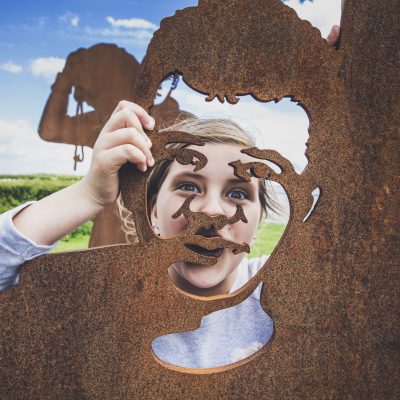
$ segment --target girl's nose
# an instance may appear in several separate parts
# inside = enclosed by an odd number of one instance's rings
[[[193,205],[193,211],[206,213],[211,216],[225,215],[228,216],[227,213],[229,213],[228,207],[220,196],[210,194],[206,196],[202,197],[200,196],[195,198],[192,203]]]

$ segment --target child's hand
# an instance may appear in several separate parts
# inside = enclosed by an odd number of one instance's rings
[[[108,121],[104,126],[94,146],[90,168],[88,173],[82,181],[91,198],[99,205],[104,206],[111,204],[116,200],[119,192],[119,187],[118,170],[128,161],[136,165],[139,170],[145,172],[147,168],[154,165],[154,160],[150,149],[152,145],[150,140],[143,130],[143,127],[149,130],[154,128],[155,122],[153,118],[141,107],[134,103],[127,101],[121,101],[116,108]]]

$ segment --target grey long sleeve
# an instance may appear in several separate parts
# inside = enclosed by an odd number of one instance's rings
[[[12,221],[13,217],[24,208],[33,203],[34,202],[29,202],[6,212],[0,215],[0,291],[4,290],[10,286],[18,283],[18,274],[21,264],[38,256],[49,252],[55,245],[48,246],[38,245],[18,231],[15,227]]]

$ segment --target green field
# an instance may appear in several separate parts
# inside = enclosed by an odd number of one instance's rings
[[[261,223],[259,226],[255,243],[252,245],[250,254],[248,258],[271,254],[273,250],[276,246],[282,235],[284,231],[286,226],[285,224],[267,223]]]
[[[34,200],[38,200],[79,181],[81,177],[59,175],[43,174],[36,174],[34,175],[0,175],[0,213],[4,212],[23,203]],[[66,251],[78,249],[87,248],[93,223],[91,220],[84,224],[59,241],[56,247],[53,251]]]
[[[67,240],[63,239],[58,242],[56,246],[52,251],[53,253],[70,251],[74,250],[87,249],[90,237],[90,235],[83,235]]]
[[[31,200],[38,200],[50,194],[74,183],[80,180],[82,177],[42,174],[35,175],[0,175],[0,213]],[[266,254],[270,254],[279,240],[285,228],[285,224],[273,224],[261,223],[258,231],[256,240],[251,249],[250,257],[260,256]],[[87,248],[93,223],[89,221],[59,241],[53,252],[69,251]]]

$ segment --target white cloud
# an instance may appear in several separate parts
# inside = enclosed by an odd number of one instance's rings
[[[86,34],[92,37],[100,37],[93,40],[103,40],[109,38],[113,40],[117,40],[119,44],[131,45],[133,44],[146,46],[152,37],[154,32],[158,27],[151,22],[144,19],[137,18],[125,19],[117,19],[109,15],[106,19],[109,25],[102,28],[95,28],[88,26],[85,27]]]
[[[1,70],[14,74],[18,74],[22,72],[23,70],[22,66],[16,64],[12,62],[10,62],[0,65],[0,70]]]
[[[74,27],[78,27],[80,21],[80,17],[76,14],[74,14],[70,12],[66,12],[65,14],[59,17],[59,20],[63,22],[65,22],[73,26]]]
[[[86,26],[86,33],[92,36],[96,36],[98,35],[102,37],[109,38],[122,38],[133,39],[139,41],[149,41],[153,34],[151,31],[145,30],[121,30],[120,28],[116,28],[94,29]]]
[[[109,38],[113,40],[118,40],[119,45],[123,43],[130,44],[135,43],[143,45],[147,45],[153,35],[153,32],[142,29],[138,30],[131,30],[116,28],[94,29],[87,26],[85,29],[86,33],[91,36],[99,36],[102,38],[96,40],[104,40],[104,38]]]
[[[151,22],[144,19],[137,18],[125,19],[116,19],[112,16],[108,16],[106,19],[109,24],[114,27],[130,29],[135,29],[154,30],[158,29],[157,25],[156,25]]]
[[[29,122],[25,120],[8,120],[0,119],[0,174],[54,173],[65,174],[74,174],[73,165],[74,146],[62,144],[45,142],[39,136],[35,127]],[[77,174],[82,175],[86,173],[90,165],[91,151],[85,147],[85,162],[78,164]]]
[[[79,16],[75,16],[71,18],[70,21],[71,25],[75,27],[77,27],[79,23]]]
[[[43,57],[32,60],[29,67],[31,71],[34,76],[46,78],[45,79],[50,82],[53,82],[57,73],[62,71],[64,67],[65,63],[65,59],[54,57]]]
[[[302,4],[297,0],[288,0],[284,3],[291,7],[296,11],[300,18],[310,21],[312,25],[316,27],[320,30],[323,37],[326,37],[329,33],[333,25],[339,25],[341,17],[341,0],[328,0],[330,1],[315,0],[314,2],[306,1]]]

